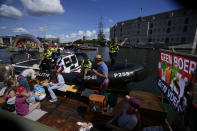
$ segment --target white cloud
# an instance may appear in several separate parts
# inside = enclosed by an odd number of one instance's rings
[[[53,35],[48,34],[44,36],[46,37],[44,38],[57,38],[57,37]]]
[[[5,26],[1,26],[0,29],[2,30],[6,30],[8,28]]]
[[[69,36],[72,38],[76,38],[77,36],[77,34],[75,33],[73,33]]]
[[[105,28],[103,31],[104,34],[106,39],[109,40],[110,32],[110,28]]]
[[[91,37],[92,33],[91,31],[87,30],[86,32],[86,36],[89,37]]]
[[[96,31],[96,30],[89,31],[91,30],[84,31],[80,30],[79,30],[78,33],[73,33],[64,35],[60,35],[59,37],[61,42],[69,42],[74,41],[78,39],[82,39],[83,36],[86,36],[87,39],[96,39],[97,36]]]
[[[78,34],[79,36],[83,36],[84,32],[80,30],[79,29]]]
[[[22,3],[27,10],[29,14],[38,16],[43,15],[48,15],[59,14],[64,13],[64,9],[60,2],[60,0],[21,0]]]
[[[20,19],[18,18],[22,17],[23,14],[22,13],[20,10],[12,6],[8,6],[4,4],[3,3],[0,7],[0,16],[7,18],[14,19]]]
[[[113,23],[113,20],[112,19],[108,19],[108,22]]]
[[[18,28],[14,28],[12,31],[12,32],[21,34],[24,33],[28,33],[28,31],[24,28],[20,27]]]
[[[48,29],[48,27],[46,26],[41,26],[40,28],[39,26],[39,31],[42,32],[46,32]]]
[[[92,38],[96,38],[96,30],[92,30],[92,31],[87,30],[85,34],[86,37]]]

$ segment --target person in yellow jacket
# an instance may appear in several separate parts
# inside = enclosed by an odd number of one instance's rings
[[[119,47],[123,46],[128,39],[129,38],[125,38],[119,45],[118,40],[116,36],[113,41],[109,44],[109,54],[111,62],[111,68],[115,63],[115,61],[119,51],[120,50]]]
[[[84,57],[84,58],[81,64],[81,69],[84,81],[86,79],[86,75],[87,75],[89,70],[90,72],[92,68],[92,62],[86,57],[88,56]]]
[[[78,91],[78,93],[83,93],[81,92],[85,89],[86,85],[85,87],[87,76],[87,75],[92,73],[92,62],[89,60],[87,55],[85,54],[81,55],[83,56],[83,59],[81,65],[81,72],[78,76],[76,80],[78,81],[80,85]]]
[[[44,51],[42,53],[42,57],[39,64],[43,70],[43,67],[44,69],[43,64],[44,62],[46,66],[47,64],[47,67],[50,71],[52,67],[51,68],[52,64],[51,66],[52,58],[52,51],[48,49],[48,45],[47,44],[43,44],[44,48]]]

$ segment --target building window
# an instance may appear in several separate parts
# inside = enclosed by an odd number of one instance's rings
[[[168,21],[168,26],[171,26],[171,21]]]
[[[152,30],[149,30],[149,33],[152,34]]]
[[[150,28],[153,28],[153,23],[150,23]]]
[[[170,31],[170,28],[167,28],[167,33],[170,33],[171,29]]]
[[[165,41],[165,43],[169,43],[169,38],[166,38]]]
[[[171,28],[173,29],[174,32],[176,29],[176,27]]]
[[[181,38],[181,43],[185,43],[186,42],[186,38],[184,37]]]
[[[140,24],[137,25],[138,29],[140,29]]]
[[[179,38],[176,38],[176,42],[179,42]]]
[[[189,22],[189,18],[187,17],[184,22],[184,24],[188,24]]]
[[[188,28],[189,27],[185,26],[184,25],[183,32],[187,32]]]

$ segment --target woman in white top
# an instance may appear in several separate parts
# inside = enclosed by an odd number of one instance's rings
[[[53,93],[53,89],[57,89],[62,87],[63,86],[65,82],[63,76],[55,70],[53,70],[52,73],[50,80],[52,82],[49,83],[48,90],[50,95],[52,99],[48,101],[51,102],[56,102],[57,100],[57,98],[54,92]]]
[[[32,79],[32,80],[36,78],[39,74],[39,69],[40,71],[39,65],[35,64],[34,64],[32,68],[28,69],[26,69],[23,71],[21,73],[17,78],[17,80],[21,86],[25,87],[27,92],[31,91],[30,90],[30,89],[27,79],[28,78]]]

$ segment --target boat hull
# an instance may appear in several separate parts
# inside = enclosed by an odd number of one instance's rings
[[[123,67],[120,69],[114,70],[116,69],[109,71],[108,77],[109,75],[109,85],[110,87],[118,85],[127,84],[130,82],[138,81],[143,80],[146,76],[146,75],[144,67],[138,65],[130,64],[131,65],[118,64],[119,68],[121,66]],[[63,76],[65,80],[68,84],[73,84],[80,85],[82,83],[82,78],[80,74],[74,73],[62,73]],[[90,72],[87,76],[87,79],[83,81],[86,85],[93,86],[98,86],[97,77],[94,73]]]

